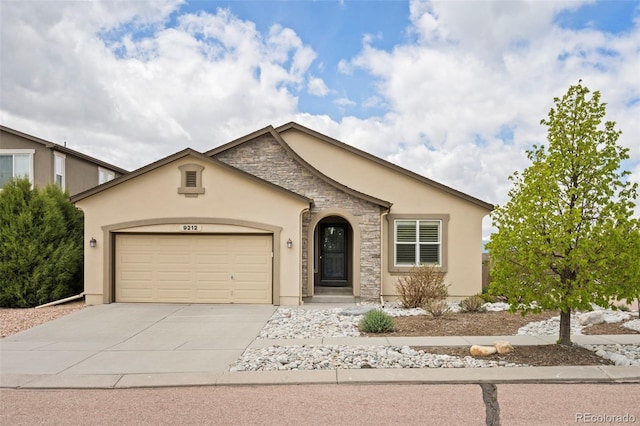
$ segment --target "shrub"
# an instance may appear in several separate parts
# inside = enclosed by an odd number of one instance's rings
[[[388,332],[393,330],[394,326],[393,318],[391,316],[380,310],[372,310],[365,314],[360,322],[360,329],[365,332],[370,333],[381,333]]]
[[[628,305],[624,304],[618,304],[620,305],[615,305],[613,306],[613,310],[617,310],[625,312],[630,312],[630,309]]]
[[[460,312],[468,312],[472,313],[483,312],[487,309],[483,306],[485,302],[483,298],[478,295],[474,295],[464,299],[460,303]]]
[[[51,185],[43,189],[37,188],[32,189],[28,179],[9,180],[0,193],[0,307],[27,308],[76,294],[82,291],[83,235],[83,214],[67,201],[67,195],[55,186]]]
[[[444,300],[439,300],[435,301],[428,302],[425,306],[425,310],[429,313],[435,318],[441,317],[447,314],[451,311],[449,304]]]
[[[433,266],[419,266],[411,269],[408,275],[400,278],[397,285],[397,290],[402,304],[404,308],[422,308],[432,301],[444,300],[448,295],[448,289],[444,282],[444,278],[445,274]]]
[[[478,296],[482,298],[483,299],[485,303],[496,303],[497,299],[494,295],[487,293],[484,292],[478,295]]]

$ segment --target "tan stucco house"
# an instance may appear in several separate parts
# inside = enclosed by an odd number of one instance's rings
[[[73,195],[111,180],[128,172],[123,169],[98,159],[69,148],[5,126],[0,125],[0,187],[13,178],[25,177],[35,186],[43,187],[50,183],[56,184]]]
[[[88,304],[119,302],[220,303],[260,303],[297,306],[306,298],[335,292],[366,300],[395,297],[397,279],[417,263],[437,264],[446,272],[452,298],[466,297],[481,291],[481,222],[493,206],[300,125],[291,123],[277,128],[268,127],[204,153],[186,149],[105,184],[73,196],[72,200],[85,214],[85,240],[95,240],[95,247],[85,244],[85,296]]]

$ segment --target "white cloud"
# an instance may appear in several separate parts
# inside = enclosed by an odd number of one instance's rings
[[[583,2],[496,1],[440,2],[411,1],[408,31],[415,39],[387,50],[373,47],[371,35],[360,35],[363,47],[356,57],[340,60],[336,72],[346,75],[371,75],[378,93],[367,94],[363,108],[387,108],[385,115],[362,118],[347,116],[337,119],[298,110],[298,94],[305,90],[344,109],[355,106],[356,94],[341,91],[338,100],[326,97],[335,91],[311,69],[322,70],[312,45],[290,29],[276,24],[263,34],[253,24],[227,12],[182,14],[179,2],[0,2],[0,44],[2,59],[0,120],[2,124],[57,142],[67,141],[69,146],[127,168],[135,168],[188,146],[204,151],[269,124],[277,125],[293,120],[489,202],[504,204],[509,186],[508,175],[529,165],[523,151],[534,143],[546,142],[546,129],[539,124],[559,96],[580,79],[592,90],[601,90],[608,115],[624,133],[619,142],[630,149],[631,181],[640,182],[640,85],[637,78],[640,61],[640,18],[628,33],[606,34],[592,28],[573,30],[559,28],[554,22],[559,11],[577,9]]]
[[[344,97],[341,97],[334,100],[334,102],[335,104],[343,107],[352,106],[356,105],[357,104],[353,101],[349,99]]]
[[[309,79],[308,84],[308,92],[313,95],[318,96],[325,96],[329,93],[329,89],[321,78],[311,76]]]
[[[553,97],[563,95],[569,86],[580,79],[593,90],[600,90],[607,105],[608,118],[616,121],[625,134],[619,142],[632,149],[632,163],[640,162],[640,132],[637,119],[639,105],[628,107],[629,99],[640,99],[637,75],[639,40],[638,26],[633,32],[614,36],[591,30],[572,31],[559,28],[553,23],[554,13],[568,5],[552,2],[536,4],[515,2],[465,2],[462,8],[458,2],[412,2],[413,31],[421,35],[419,42],[395,47],[392,52],[376,49],[365,43],[359,56],[349,65],[362,68],[377,78],[381,96],[390,106],[390,113],[374,121],[394,130],[395,140],[404,144],[388,147],[369,142],[374,152],[453,187],[494,203],[504,203],[509,183],[506,178],[514,171],[528,166],[524,151],[534,143],[546,143],[546,128],[539,124],[553,105]],[[498,137],[505,128],[513,129],[513,140],[503,141]],[[368,140],[381,140],[377,126],[368,131]]]
[[[115,7],[116,3],[57,3],[50,3],[6,3],[2,4],[2,123],[61,143],[65,138],[71,146],[127,168],[136,168],[187,146],[205,150],[268,124],[284,122],[295,114],[297,104],[296,91],[302,87],[315,54],[291,29],[274,26],[266,37],[262,36],[251,22],[242,21],[227,11],[180,15],[174,28],[165,27],[165,21],[176,5],[156,3],[123,2],[121,8]],[[143,37],[121,29],[129,25],[144,25],[148,30]],[[321,85],[316,80],[315,88],[321,91]]]

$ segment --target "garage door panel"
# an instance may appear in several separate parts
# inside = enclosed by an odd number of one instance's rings
[[[153,302],[153,290],[150,288],[136,288],[132,287],[130,288],[122,289],[120,294],[122,298],[124,298],[133,302]]]
[[[261,291],[246,291],[236,290],[234,299],[235,303],[265,303],[261,301],[270,296],[265,291],[259,292]]]
[[[272,237],[267,235],[156,235],[120,234],[116,236],[116,301],[125,302],[223,303],[272,303]]]
[[[225,254],[198,254],[196,257],[196,262],[198,266],[205,265],[221,265],[226,266],[229,262],[229,256]]]
[[[157,258],[157,262],[162,265],[189,265],[191,262],[191,257],[182,253],[168,253],[166,254],[160,254]]]
[[[153,275],[151,271],[142,271],[130,270],[128,271],[124,271],[120,272],[120,278],[125,280],[135,282],[133,281],[144,282],[151,282],[153,278]]]
[[[157,288],[157,295],[158,301],[163,302],[163,301],[170,302],[174,302],[179,301],[188,302],[192,299],[192,295],[190,289],[178,288]]]

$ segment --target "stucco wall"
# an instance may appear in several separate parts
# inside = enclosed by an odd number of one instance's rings
[[[274,284],[277,288],[278,298],[273,301],[278,304],[298,305],[300,300],[300,243],[301,239],[299,220],[301,213],[309,206],[306,201],[247,178],[220,165],[189,156],[169,163],[81,200],[75,204],[85,212],[85,288],[88,302],[93,304],[113,302],[112,288],[113,282],[113,235],[117,232],[179,232],[179,223],[197,223],[203,225],[203,232],[239,232],[274,233]],[[181,184],[181,175],[178,167],[185,164],[199,164],[203,166],[202,182],[205,192],[196,198],[188,198],[176,191]],[[295,242],[294,249],[288,249],[285,244],[288,238]],[[97,239],[97,248],[90,248],[88,242],[92,238]]]
[[[448,267],[446,282],[451,284],[449,290],[450,296],[458,298],[481,292],[482,272],[481,244],[482,234],[482,219],[489,213],[487,209],[457,196],[429,186],[411,177],[341,148],[319,140],[294,128],[280,134],[289,146],[317,169],[345,185],[363,192],[394,203],[389,214],[422,214],[449,215],[447,247]],[[398,274],[390,272],[388,267],[389,253],[388,247],[384,244],[382,256],[383,274],[383,295],[395,297]],[[383,235],[389,235],[389,223],[385,220],[383,224]]]
[[[270,136],[265,136],[218,153],[215,158],[240,169],[314,200],[313,206],[308,213],[303,216],[302,227],[302,291],[304,296],[313,295],[312,274],[313,239],[313,228],[310,223],[317,223],[316,216],[325,216],[325,212],[330,211],[340,215],[335,209],[341,209],[347,212],[345,219],[352,221],[351,225],[359,235],[360,246],[355,251],[359,258],[355,264],[359,264],[353,283],[355,294],[366,300],[378,300],[381,288],[381,235],[381,207],[343,192],[316,176],[289,156],[285,149]]]
[[[34,185],[42,187],[54,182],[54,149],[50,148],[46,145],[6,131],[2,131],[0,135],[1,142],[0,149],[32,149],[36,151],[33,158],[34,178]],[[79,157],[67,152],[60,152],[65,158],[65,189],[68,189],[70,195],[74,195],[98,185],[98,165],[84,158]],[[120,173],[115,172],[115,176],[119,176]]]

